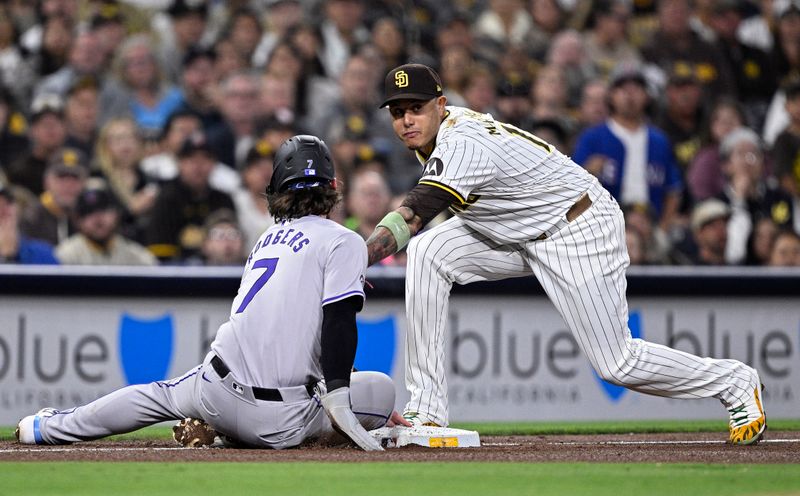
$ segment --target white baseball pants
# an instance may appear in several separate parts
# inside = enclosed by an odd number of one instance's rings
[[[750,367],[736,360],[704,358],[632,337],[627,325],[628,313],[625,271],[629,263],[626,246],[623,215],[617,203],[597,182],[588,193],[593,203],[583,214],[546,239],[513,245],[500,245],[454,217],[413,239],[409,243],[406,282],[406,308],[408,324],[405,347],[406,365],[406,386],[412,395],[405,412],[416,412],[428,420],[444,426],[448,424],[448,401],[445,371],[445,330],[448,317],[448,300],[452,285],[535,275],[601,378],[610,382],[643,393],[674,398],[717,397],[727,406],[742,403],[754,386],[755,375]]]

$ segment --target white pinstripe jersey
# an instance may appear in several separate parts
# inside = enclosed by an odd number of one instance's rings
[[[417,156],[424,166],[423,174],[418,183],[442,188],[456,197],[450,211],[462,218],[467,225],[499,242],[513,243],[533,240],[563,219],[567,211],[596,180],[581,167],[551,145],[532,134],[493,119],[492,115],[479,113],[463,107],[447,106],[447,115],[440,126],[434,150],[426,160],[419,152]]]
[[[229,321],[221,326],[211,347],[239,380],[251,386],[276,388],[303,385],[311,378],[322,379],[320,362],[323,306],[356,295],[364,297],[363,285],[367,264],[366,242],[356,233],[330,220],[313,215],[272,226],[259,238],[245,266],[238,294],[233,301]]]

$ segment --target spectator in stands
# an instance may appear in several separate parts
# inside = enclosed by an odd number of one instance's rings
[[[707,123],[699,138],[703,144],[690,163],[686,174],[687,184],[692,200],[697,202],[720,195],[726,182],[721,169],[721,159],[718,146],[729,133],[745,124],[743,111],[737,101],[727,97],[722,97],[714,103]]]
[[[287,34],[287,39],[296,50],[296,54],[302,62],[302,72],[310,81],[324,76],[324,71],[320,57],[320,49],[321,43],[318,32],[312,24],[304,23],[292,27]]]
[[[305,73],[306,65],[306,60],[302,58],[301,53],[292,41],[284,40],[275,46],[264,69],[264,74],[272,79],[281,79],[281,85],[287,87],[291,92],[291,105],[288,109],[291,113],[291,118],[295,119],[295,112],[305,113],[307,109],[306,98],[309,82]],[[322,98],[327,97],[323,93]]]
[[[89,157],[93,156],[96,137],[99,111],[99,88],[97,80],[88,76],[75,80],[67,92],[64,113],[67,136],[66,134],[65,146],[76,148],[80,150]]]
[[[274,220],[268,209],[264,194],[272,176],[272,170],[275,148],[265,140],[260,140],[248,153],[241,172],[242,182],[243,187],[237,190],[232,196],[236,208],[238,224],[243,234],[245,247],[249,248],[253,247],[262,233],[274,224]]]
[[[241,266],[246,258],[243,233],[238,224],[234,212],[222,209],[210,214],[203,227],[204,236],[201,250],[203,264],[210,266]]]
[[[789,267],[791,266],[800,267],[800,237],[796,232],[787,230],[779,233],[775,239],[769,260],[769,266]]]
[[[34,24],[24,31],[20,37],[20,46],[28,53],[39,53],[51,47],[57,47],[65,51],[69,46],[69,40],[50,38],[51,34],[48,31],[50,25],[49,21],[57,19],[62,23],[67,35],[78,20],[79,6],[77,1],[45,1],[36,3],[40,4],[36,10],[37,20]]]
[[[581,35],[574,30],[563,30],[553,40],[547,55],[548,66],[553,66],[560,69],[566,84],[567,107],[576,108],[579,103],[582,89],[585,83],[596,76],[593,63],[589,58],[586,52]]]
[[[347,198],[346,205],[350,216],[346,221],[344,225],[359,233],[365,240],[371,235],[375,227],[388,212],[392,197],[386,179],[379,173],[370,170],[356,171],[351,177],[347,189]]]
[[[477,48],[473,35],[470,22],[467,17],[459,15],[453,15],[446,20],[440,27],[436,34],[436,51],[440,54],[443,62],[445,52],[454,47],[460,47],[465,49],[470,53]]]
[[[770,218],[763,217],[757,221],[753,229],[753,233],[748,242],[747,258],[745,260],[745,265],[752,265],[761,266],[768,265],[771,255],[774,243],[779,232],[778,228]]]
[[[267,0],[265,6],[266,10],[264,31],[253,55],[252,62],[255,67],[264,67],[270,56],[271,52],[280,40],[285,39],[289,33],[290,29],[302,22],[304,14],[302,3],[298,0]]]
[[[331,100],[327,105],[322,105],[322,112],[318,119],[309,120],[309,124],[319,123],[311,129],[327,139],[333,129],[341,126],[342,121],[358,115],[366,124],[366,129],[371,129],[374,123],[378,121],[377,102],[377,92],[378,82],[367,58],[361,55],[355,55],[349,58],[338,80],[338,95]],[[318,104],[313,103],[312,108]]]
[[[463,92],[463,96],[467,107],[478,112],[495,113],[496,83],[494,75],[489,67],[477,64],[472,66],[468,73]]]
[[[642,251],[640,264],[657,265],[667,264],[671,262],[670,255],[672,248],[672,243],[667,234],[656,225],[656,219],[652,208],[645,204],[634,204],[623,207],[626,228],[626,232],[633,231],[638,237],[637,241],[641,244]]]
[[[571,134],[575,128],[575,124],[571,117],[571,113],[568,107],[568,85],[563,72],[557,65],[546,65],[539,70],[533,83],[532,90],[533,107],[531,111],[531,119],[536,120],[552,119],[560,122],[563,128]]]
[[[372,43],[376,48],[383,64],[379,71],[384,74],[393,68],[403,64],[408,60],[408,53],[405,36],[399,21],[390,17],[384,17],[377,20],[372,28]]]
[[[112,60],[115,52],[127,36],[126,17],[120,5],[114,0],[101,1],[89,22],[91,31],[97,35],[102,57],[106,65]]]
[[[283,77],[268,73],[261,76],[260,81],[261,88],[258,106],[258,112],[261,117],[273,117],[283,120],[290,121],[295,119],[296,100],[295,96],[296,84],[294,79],[287,77]]]
[[[769,53],[772,49],[774,45],[774,38],[773,31],[776,23],[775,14],[777,9],[781,7],[781,4],[788,4],[791,0],[759,0],[753,3],[757,4],[758,12],[744,19],[737,31],[737,38],[747,45],[757,48]]]
[[[158,141],[157,152],[141,160],[140,169],[149,177],[158,181],[167,181],[175,179],[178,175],[178,163],[177,154],[187,138],[193,134],[202,131],[202,125],[199,116],[190,111],[176,111],[168,119]],[[229,193],[237,189],[239,185],[238,174],[230,167],[218,161],[213,169],[209,180],[212,187]]]
[[[735,83],[731,70],[721,53],[692,30],[690,24],[691,10],[689,0],[660,0],[657,5],[658,21],[658,29],[650,40],[642,49],[643,58],[648,62],[659,67],[668,75],[677,63],[690,68],[701,84],[707,97],[723,95],[735,95]]]
[[[528,5],[530,14],[533,21],[533,26],[527,35],[525,44],[531,56],[537,61],[544,62],[550,44],[550,40],[563,28],[566,23],[566,12],[561,6],[558,0],[531,0]]]
[[[100,125],[115,117],[132,117],[147,138],[157,136],[170,114],[182,104],[181,90],[163,77],[154,46],[147,35],[141,34],[128,38],[119,48],[114,65],[115,78],[108,81],[101,94],[100,107]]]
[[[473,58],[469,49],[461,45],[454,45],[447,48],[442,52],[441,59],[441,75],[444,93],[450,104],[458,106],[465,106],[466,102],[463,96],[468,74],[474,64]]]
[[[772,55],[779,83],[784,83],[797,77],[800,70],[800,2],[794,1],[776,1],[775,8],[776,25],[775,30],[775,44],[772,51]]]
[[[85,189],[78,197],[75,210],[78,232],[60,243],[56,248],[56,256],[62,264],[73,265],[157,265],[157,260],[147,249],[137,243],[126,238],[118,233],[120,213],[112,195],[104,189]]]
[[[67,93],[77,81],[87,77],[99,79],[105,67],[105,54],[100,44],[100,40],[96,33],[89,31],[78,33],[69,49],[69,57],[67,63],[55,72],[42,79],[35,89],[35,96],[46,94],[52,94],[59,95],[62,99],[66,97]]]
[[[179,262],[199,253],[203,239],[202,227],[210,213],[223,208],[235,210],[234,204],[229,195],[210,186],[209,177],[216,163],[214,151],[201,133],[195,133],[185,140],[177,154],[179,174],[177,178],[164,184],[160,190],[145,233],[145,238],[148,249],[162,261]]]
[[[191,112],[197,115],[201,120],[203,128],[206,132],[211,129],[222,124],[223,119],[215,100],[216,82],[214,67],[217,56],[213,49],[205,49],[197,47],[192,47],[187,50],[182,62],[181,82],[182,100],[181,104],[176,111]]]
[[[322,5],[324,17],[320,26],[321,40],[322,44],[321,59],[326,75],[333,79],[338,79],[344,70],[352,53],[358,45],[369,42],[370,34],[363,23],[364,11],[364,0],[323,0]]]
[[[263,29],[258,15],[252,10],[246,7],[239,7],[232,12],[226,32],[226,38],[230,40],[233,46],[242,57],[248,64],[252,64],[255,51],[261,39]]]
[[[64,145],[66,137],[66,130],[64,120],[63,103],[58,95],[42,95],[32,103],[29,134],[30,144],[28,152],[12,163],[7,170],[8,179],[16,185],[24,187],[36,195],[40,195],[44,191],[43,179],[44,173],[50,158],[54,152]]]
[[[5,174],[9,171],[11,164],[18,160],[22,155],[26,154],[29,147],[28,130],[26,121],[23,115],[15,105],[15,100],[11,93],[0,85],[0,173]]]
[[[24,103],[28,102],[29,93],[35,81],[32,67],[17,43],[18,34],[17,27],[5,6],[0,6],[0,87],[4,87],[11,93],[16,101]]]
[[[636,230],[626,225],[625,232],[626,247],[628,252],[629,260],[631,266],[640,265],[644,265],[646,262],[644,241],[640,233]]]
[[[275,117],[260,118],[256,125],[256,143],[263,141],[268,144],[271,150],[277,150],[283,142],[295,135],[300,134],[300,130],[293,121],[279,119]]]
[[[599,79],[589,80],[583,87],[581,99],[578,109],[576,127],[576,134],[590,127],[598,125],[604,122],[608,116],[608,88],[606,83]]]
[[[623,62],[632,63],[641,63],[641,57],[639,53],[627,39],[627,26],[632,13],[632,5],[624,0],[597,0],[592,3],[592,9],[589,21],[589,30],[584,35],[584,45],[588,59],[594,64],[595,73],[604,80],[608,79],[614,67]]]
[[[23,213],[20,227],[23,234],[29,237],[39,239],[47,242],[55,246],[77,231],[72,216],[78,196],[84,187],[88,172],[87,158],[78,150],[70,148],[62,148],[53,154],[44,173],[44,191],[39,197],[39,201],[29,206]]]
[[[215,156],[223,163],[234,169],[240,164],[254,141],[255,124],[258,116],[258,103],[260,96],[260,85],[256,76],[247,72],[239,72],[231,75],[221,83],[220,94],[220,104],[223,120],[222,124],[208,131],[208,139]]]
[[[700,135],[704,118],[704,112],[702,96],[702,88],[691,67],[681,63],[676,63],[668,77],[657,125],[666,135],[671,144],[678,165],[682,170],[686,170],[689,164],[699,150],[701,144]]]
[[[649,99],[646,80],[639,67],[625,64],[615,69],[611,79],[609,92],[610,118],[604,123],[586,130],[577,139],[573,159],[599,178],[601,182],[623,206],[634,204],[647,204],[652,208],[660,226],[665,232],[669,232],[677,221],[678,209],[682,186],[680,172],[675,163],[669,141],[660,129],[648,124],[645,112]]]
[[[46,242],[29,238],[21,233],[18,225],[19,215],[18,206],[14,194],[9,185],[0,182],[0,265],[5,264],[58,264],[57,260],[53,254],[53,247]]]
[[[497,48],[499,54],[506,46],[523,44],[533,25],[533,20],[526,10],[523,0],[489,0],[488,6],[474,22],[473,29],[480,43],[493,43]]]
[[[214,66],[214,76],[216,80],[221,82],[226,80],[232,75],[246,71],[249,67],[248,63],[236,50],[230,40],[224,39],[217,41],[214,46],[217,56]]]
[[[497,85],[495,102],[498,115],[494,116],[499,120],[520,127],[530,114],[531,110],[531,81],[518,76],[515,78],[511,77],[501,80]]]
[[[772,152],[775,174],[782,190],[791,196],[794,222],[793,229],[800,234],[800,82],[788,85],[784,92],[786,96],[785,110],[789,117],[789,125],[777,136]]]
[[[727,135],[721,143],[722,169],[726,177],[726,185],[723,191],[723,198],[730,206],[732,214],[729,229],[729,240],[726,256],[729,263],[736,264],[745,263],[748,255],[748,249],[755,225],[762,218],[770,218],[780,229],[791,228],[793,220],[790,197],[766,180],[764,151],[758,135],[747,127],[739,127]]]
[[[730,216],[730,208],[723,202],[714,198],[703,201],[694,207],[691,217],[691,226],[695,250],[686,254],[690,263],[697,265],[723,265],[727,264],[725,253],[728,240],[728,220]]]
[[[737,33],[742,20],[742,2],[738,0],[714,0],[709,23],[716,38],[716,46],[722,54],[733,73],[737,97],[745,111],[746,123],[752,128],[761,130],[769,103],[777,87],[777,79],[772,62],[765,51],[745,44],[738,40]]]
[[[143,220],[153,207],[158,191],[158,187],[153,178],[146,176],[140,167],[143,145],[139,130],[129,117],[110,120],[100,131],[94,156],[92,175],[101,179],[115,203],[120,209],[118,222],[123,236],[134,239],[141,239],[143,232]]]
[[[165,71],[165,79],[173,83],[178,82],[182,59],[190,48],[199,45],[207,26],[208,8],[206,1],[179,0],[173,0],[166,12],[167,16],[155,16],[154,21],[159,40],[157,55],[160,63]]]
[[[33,27],[21,37],[20,42],[25,52],[33,54],[31,61],[34,72],[34,77],[40,78],[45,77],[57,71],[67,62],[69,49],[73,40],[73,34],[74,20],[67,16],[61,15],[53,15],[44,17],[41,24]],[[27,35],[35,29],[39,30],[39,40],[34,49],[28,41]]]
[[[359,155],[375,154],[370,144],[370,137],[367,123],[360,115],[351,115],[344,121],[339,123],[339,127],[332,129],[329,137],[330,147],[334,162],[337,176],[344,179],[348,178],[355,168]]]

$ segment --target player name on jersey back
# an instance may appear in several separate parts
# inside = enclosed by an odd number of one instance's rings
[[[423,166],[423,174],[419,182],[446,190],[454,196],[452,212],[462,218],[466,224],[502,242],[526,242],[534,239],[560,221],[569,209],[596,181],[591,175],[544,140],[533,134],[506,123],[495,120],[490,114],[479,113],[466,108],[447,106],[447,114],[440,127],[434,150],[427,160],[419,156]]]

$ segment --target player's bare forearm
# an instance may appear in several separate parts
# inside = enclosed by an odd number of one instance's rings
[[[377,227],[366,243],[368,252],[368,265],[372,265],[377,262],[397,252],[397,243],[395,238],[391,231],[384,227]],[[395,210],[406,220],[412,236],[416,234],[422,227],[420,218],[408,207],[401,207]]]
[[[391,232],[386,228],[378,226],[367,241],[368,259],[368,265],[372,265],[390,255],[394,254],[397,250],[396,240]]]

